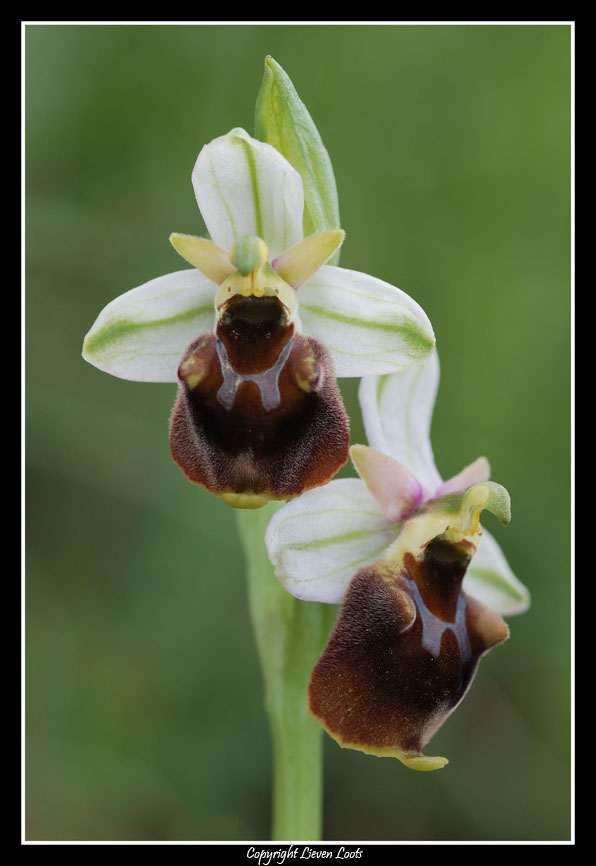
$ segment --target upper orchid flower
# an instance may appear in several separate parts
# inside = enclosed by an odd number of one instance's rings
[[[435,343],[432,328],[422,308],[404,292],[370,275],[325,264],[343,242],[343,230],[322,231],[303,239],[304,192],[300,175],[273,146],[253,139],[243,129],[235,129],[202,148],[192,174],[195,195],[211,240],[173,233],[171,244],[194,268],[159,277],[120,296],[105,307],[85,339],[83,355],[92,364],[113,375],[134,380],[179,383],[178,397],[170,423],[171,453],[190,480],[221,496],[229,505],[257,508],[270,499],[287,499],[328,481],[348,459],[348,422],[334,376],[361,376],[405,370],[426,357]]]
[[[362,479],[338,479],[279,510],[269,523],[266,539],[269,555],[285,588],[301,599],[342,604],[340,616],[326,648],[312,674],[309,692],[309,710],[341,745],[378,755],[392,755],[414,769],[431,770],[444,766],[447,759],[422,755],[422,748],[464,696],[483,654],[507,638],[509,630],[499,615],[523,612],[529,604],[528,592],[512,573],[496,541],[480,526],[480,513],[486,508],[506,524],[510,516],[509,496],[502,486],[489,481],[489,463],[482,457],[449,481],[442,482],[434,464],[429,435],[431,418],[438,380],[438,361],[435,351],[427,363],[400,374],[368,378],[361,383],[360,398],[369,441],[380,450],[356,444],[350,452]]]

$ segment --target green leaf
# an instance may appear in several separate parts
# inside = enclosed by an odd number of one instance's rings
[[[268,56],[265,61],[264,77],[257,99],[255,115],[255,134],[258,139],[275,147],[301,175],[304,187],[305,205],[303,224],[305,236],[322,231],[340,228],[338,197],[331,161],[312,118],[297,93],[290,79],[281,67],[272,57]],[[337,251],[329,264],[337,264],[340,258]]]

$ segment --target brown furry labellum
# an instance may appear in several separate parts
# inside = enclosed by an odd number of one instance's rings
[[[465,696],[482,655],[508,637],[508,628],[501,618],[462,591],[461,585],[475,547],[467,541],[452,543],[439,536],[429,543],[419,558],[408,552],[396,569],[381,561],[358,571],[348,587],[336,627],[312,674],[309,689],[309,710],[340,745],[380,756],[393,756],[415,769],[430,770],[445,766],[447,759],[423,755],[421,749]]]
[[[172,456],[190,480],[240,507],[258,507],[270,499],[287,499],[328,481],[348,459],[349,426],[328,352],[317,340],[296,334],[292,323],[288,324],[281,303],[274,297],[236,296],[228,303],[220,317],[215,334],[204,335],[190,345],[179,367],[179,391],[170,422],[170,443]]]

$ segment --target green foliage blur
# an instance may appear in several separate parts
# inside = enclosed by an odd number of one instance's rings
[[[242,557],[232,509],[186,480],[168,456],[168,421],[176,386],[126,382],[101,373],[81,360],[82,339],[102,307],[115,296],[156,276],[187,267],[167,242],[170,232],[205,233],[189,177],[200,147],[238,125],[253,133],[253,111],[267,53],[288,72],[317,125],[334,164],[345,240],[341,264],[383,278],[411,294],[426,309],[437,334],[442,376],[433,425],[433,449],[443,478],[482,455],[489,456],[495,479],[510,490],[514,517],[507,530],[485,517],[517,575],[529,586],[534,602],[528,614],[510,619],[511,639],[484,660],[468,697],[432,741],[432,753],[450,757],[447,769],[427,775],[326,742],[325,838],[329,840],[565,840],[570,838],[570,30],[568,25],[26,25],[26,169],[27,745],[27,840],[249,840],[269,838],[270,748],[255,647],[249,626]],[[365,442],[353,380],[342,381],[354,442]]]

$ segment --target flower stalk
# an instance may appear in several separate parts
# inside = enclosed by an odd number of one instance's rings
[[[322,836],[323,755],[322,729],[307,712],[306,694],[311,671],[327,640],[336,612],[335,606],[300,601],[286,592],[275,577],[263,540],[266,527],[273,513],[280,507],[280,503],[270,503],[259,510],[240,510],[236,512],[239,532],[245,554],[250,614],[256,640],[265,693],[265,706],[271,729],[273,754],[272,839],[278,841],[319,841]]]

